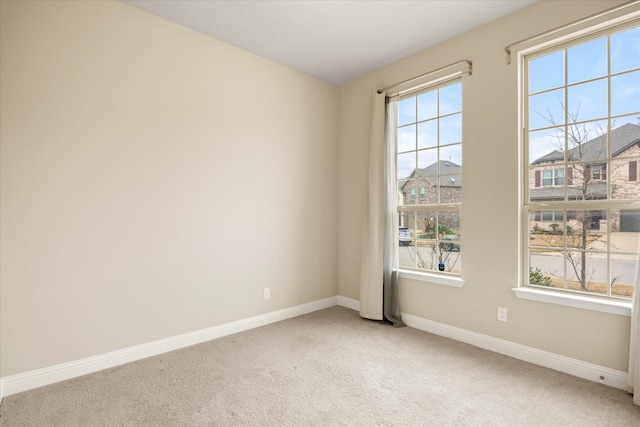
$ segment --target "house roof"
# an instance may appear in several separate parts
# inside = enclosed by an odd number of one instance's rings
[[[441,160],[443,161],[436,162],[424,168],[418,168],[408,177],[405,179],[416,178],[422,178],[429,182],[432,186],[438,183],[442,187],[462,187],[462,181],[461,166],[453,162]],[[404,188],[405,183],[401,188]]]
[[[581,188],[571,187],[567,187],[568,195],[568,199],[582,199],[583,197],[590,200],[607,198],[607,186],[606,182],[597,182],[588,184],[586,197]],[[542,187],[530,189],[530,200],[564,200],[564,186],[559,186],[557,187]]]
[[[630,123],[624,125],[611,131],[611,157],[616,157],[635,144],[640,142],[640,126]],[[568,151],[568,158],[573,161],[586,160],[602,160],[606,159],[606,150],[607,134],[603,134],[586,142],[579,147],[575,147]],[[531,165],[535,165],[553,161],[564,160],[564,153],[559,150],[555,150],[532,162]]]

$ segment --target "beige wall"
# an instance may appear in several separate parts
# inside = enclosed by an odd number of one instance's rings
[[[100,354],[337,295],[337,124],[338,88],[117,2],[1,1],[1,9],[1,317],[1,376],[6,376]],[[271,287],[271,299],[263,300],[264,287]]]
[[[545,1],[420,53],[337,88],[117,2],[0,2],[1,6],[0,205],[0,376],[7,376],[132,346],[335,295],[359,299],[361,224],[365,214],[370,104],[373,90],[464,58],[474,61],[474,75],[464,81],[465,177],[463,223],[466,285],[461,290],[403,279],[401,286],[401,310],[414,315],[624,371],[627,369],[629,318],[521,300],[510,290],[517,283],[518,219],[517,67],[505,65],[505,45],[614,5],[619,1]],[[509,308],[509,323],[496,322],[497,306]],[[271,287],[271,300],[262,300],[262,288]]]
[[[512,291],[518,280],[518,131],[517,66],[506,66],[504,47],[512,43],[616,5],[618,1],[543,1],[532,6],[353,81],[340,88],[339,144],[339,294],[351,298],[359,299],[359,267],[361,239],[361,219],[365,216],[369,126],[372,95],[374,90],[463,59],[473,60],[473,75],[465,79],[463,92],[464,178],[462,224],[465,286],[461,289],[402,279],[400,286],[401,311],[420,317],[623,371],[627,370],[629,318],[620,316],[517,299]],[[508,308],[508,323],[496,321],[497,306]]]

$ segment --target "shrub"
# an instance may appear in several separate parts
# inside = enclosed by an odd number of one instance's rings
[[[530,268],[530,274],[529,283],[534,285],[547,286],[552,286],[552,280],[550,276],[546,276],[542,274],[541,270],[538,268],[534,269]]]

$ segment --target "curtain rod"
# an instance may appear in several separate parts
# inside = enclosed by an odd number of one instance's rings
[[[379,94],[383,93],[383,92],[393,88],[425,77],[429,75],[437,73],[451,67],[464,63],[468,64],[469,69],[468,74],[471,75],[472,73],[472,62],[468,60],[461,60],[434,70],[428,72],[411,78],[395,84],[382,88],[378,89],[377,92]]]
[[[507,60],[507,64],[511,64],[511,50],[513,46],[526,42],[532,41],[552,34],[566,29],[579,24],[584,23],[589,21],[623,9],[638,3],[638,0],[631,0],[631,1],[588,16],[586,17],[552,29],[534,36],[526,38],[506,46],[505,49]]]

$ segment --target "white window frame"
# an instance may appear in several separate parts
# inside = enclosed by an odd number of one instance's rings
[[[573,34],[565,32],[558,37],[555,41],[547,36],[539,45],[524,47],[518,52],[518,71],[521,75],[520,84],[520,107],[522,114],[521,120],[522,126],[520,137],[522,142],[522,164],[520,177],[522,186],[520,227],[522,231],[521,238],[520,276],[517,287],[512,289],[518,298],[550,303],[625,316],[631,316],[631,300],[621,299],[596,294],[572,293],[565,290],[549,290],[535,286],[528,286],[529,266],[528,240],[529,236],[529,212],[537,210],[543,210],[543,205],[547,210],[571,206],[565,202],[553,207],[554,202],[542,203],[533,206],[529,199],[529,164],[527,144],[528,132],[527,122],[528,112],[528,91],[527,60],[533,53],[541,53],[559,49],[565,49],[570,46],[579,44],[587,39],[593,39],[628,28],[636,26],[640,23],[640,12],[636,10],[627,16],[617,17],[609,22],[598,22],[590,29],[581,28]],[[629,204],[612,202],[609,197],[607,202],[584,203],[584,201],[570,208],[577,210],[589,209],[598,210],[621,208],[629,208]],[[602,166],[600,166],[600,179],[602,179]],[[611,119],[610,110],[606,119]],[[637,170],[638,177],[640,177],[640,171]],[[541,186],[543,181],[541,176]]]
[[[400,277],[442,285],[456,287],[462,287],[464,283],[461,270],[459,274],[452,273],[401,267],[399,269]],[[455,211],[461,216],[462,202],[454,204],[449,203],[423,204],[414,203],[407,205],[398,205],[398,214],[404,213],[435,212],[441,213]],[[462,87],[462,79],[460,75],[442,80],[435,81],[431,84],[421,85],[419,89],[414,90],[410,90],[401,95],[401,99],[405,99],[411,97],[416,97],[423,93],[439,89],[453,84],[460,83]],[[414,188],[411,188],[410,199],[413,202],[417,201]],[[453,114],[446,114],[440,115],[439,112],[435,119],[446,117]],[[426,200],[426,188],[423,199],[423,192],[420,193],[420,200]],[[440,145],[439,136],[437,147],[445,147],[451,144],[446,144]],[[440,185],[434,186],[439,194],[440,191]],[[436,244],[441,244],[440,240],[436,240]],[[459,112],[462,114],[463,109]],[[412,238],[416,239],[417,235]],[[451,145],[457,145],[457,143]]]

